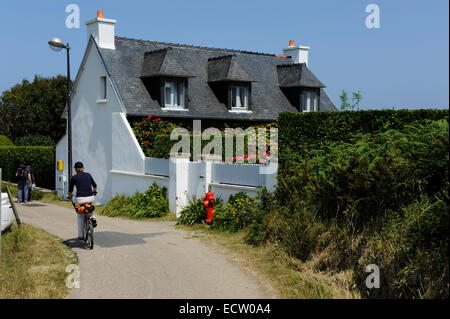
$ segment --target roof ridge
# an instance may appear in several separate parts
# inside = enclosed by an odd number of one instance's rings
[[[138,39],[123,37],[115,36],[115,39],[118,40],[131,41],[143,43],[156,44],[160,44],[164,45],[181,47],[195,49],[201,49],[219,51],[227,51],[239,53],[266,56],[276,57],[276,54],[249,51],[233,49],[220,48],[216,48],[203,46],[198,46],[185,44],[171,43],[158,41],[154,41]]]

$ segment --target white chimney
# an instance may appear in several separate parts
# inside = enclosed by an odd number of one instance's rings
[[[110,19],[105,19],[104,16],[103,11],[97,11],[97,18],[90,20],[86,22],[87,30],[88,42],[91,35],[93,36],[97,44],[100,48],[109,49],[115,49],[115,28],[116,20]]]
[[[284,49],[283,50],[284,55],[291,56],[295,64],[296,63],[304,63],[308,66],[308,59],[309,47],[305,46],[295,46],[295,44],[294,40],[290,40],[289,43],[289,47]]]

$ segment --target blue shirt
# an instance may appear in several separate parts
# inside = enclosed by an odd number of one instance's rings
[[[92,187],[96,188],[98,186],[97,185],[92,177],[89,173],[84,172],[80,172],[73,176],[70,182],[69,187],[69,192],[73,192],[74,185],[77,188],[76,197],[85,197],[92,196],[93,192]]]

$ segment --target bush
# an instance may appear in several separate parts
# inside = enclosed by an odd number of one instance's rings
[[[50,189],[55,189],[55,158],[54,147],[40,147],[36,146],[24,147],[26,146],[4,147],[0,147],[0,167],[2,168],[3,180],[8,181],[15,182],[16,180],[15,174],[19,165],[24,161],[30,161],[35,171],[36,182],[37,186]]]
[[[138,219],[144,218],[159,217],[166,215],[169,211],[169,207],[167,199],[167,187],[159,188],[155,181],[148,189],[145,193],[135,193],[135,195],[128,197],[124,195],[119,195],[112,198],[107,204],[102,211],[102,214],[108,216],[125,216]]]
[[[251,211],[251,214],[248,214],[249,218],[248,219],[248,232],[244,239],[246,243],[251,244],[256,246],[261,244],[265,242],[268,238],[267,227],[266,223],[268,214],[275,209],[275,199],[274,194],[270,192],[263,186],[256,198],[256,205],[255,209]]]
[[[47,136],[37,135],[30,135],[32,136],[27,136],[21,137],[15,140],[15,144],[18,146],[55,146],[55,142],[53,141],[51,137]]]
[[[178,219],[177,224],[181,224],[191,226],[195,224],[199,224],[203,223],[206,218],[206,210],[203,206],[203,202],[201,198],[193,200],[186,206],[182,210]]]
[[[270,240],[278,242],[291,255],[305,261],[313,260],[317,270],[332,271],[353,270],[355,283],[364,296],[368,296],[365,286],[365,266],[373,263],[380,267],[384,288],[373,291],[375,297],[396,297],[407,298],[430,297],[448,297],[448,201],[449,129],[448,118],[435,121],[418,121],[404,124],[397,129],[381,129],[372,133],[354,134],[343,141],[331,141],[303,152],[303,157],[287,155],[279,174],[275,205],[262,223],[263,229]]]
[[[286,112],[280,113],[277,123],[279,130],[279,157],[282,164],[289,160],[297,161],[301,159],[311,151],[320,149],[331,142],[348,142],[357,134],[362,134],[384,132],[392,129],[401,130],[405,124],[425,124],[442,119],[449,120],[449,110],[436,110],[429,109],[425,110],[397,110],[350,111],[338,112],[316,112],[298,113]]]
[[[0,135],[0,147],[3,146],[14,146],[14,144],[8,137],[4,135]]]
[[[369,134],[356,136],[353,144],[341,143],[332,143],[322,151],[317,153],[311,158],[285,168],[285,173],[280,178],[280,185],[277,190],[278,199],[289,204],[294,194],[303,200],[308,207],[316,207],[320,218],[329,219],[336,218],[352,228],[357,229],[374,218],[385,213],[389,209],[395,210],[424,194],[432,197],[448,183],[449,140],[448,142],[449,127],[447,120],[439,120],[426,125],[406,125],[403,132],[391,130],[373,135]]]
[[[379,233],[369,242],[360,259],[354,272],[354,280],[358,285],[362,295],[371,297],[404,298],[448,298],[449,290],[449,250],[448,242],[449,208],[446,200],[432,201],[424,195],[422,198],[396,212],[392,212]],[[369,291],[364,284],[367,273],[363,272],[368,264],[376,264],[380,270],[380,288]]]
[[[235,232],[244,228],[248,225],[254,214],[256,199],[249,197],[248,193],[239,192],[239,193],[230,196],[228,202],[224,207],[221,205],[215,204],[214,216],[212,220],[214,227],[221,230],[226,230],[230,231]]]

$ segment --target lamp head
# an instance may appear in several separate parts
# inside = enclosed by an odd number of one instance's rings
[[[52,38],[48,43],[51,49],[57,52],[62,50],[63,48],[67,48],[67,47],[60,38]]]

